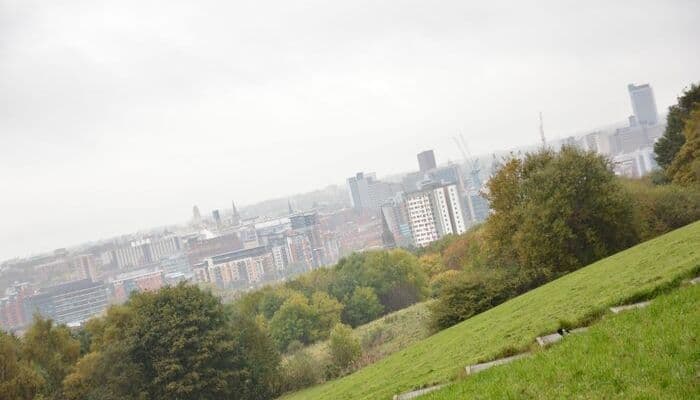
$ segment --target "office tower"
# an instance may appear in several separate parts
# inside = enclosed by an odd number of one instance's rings
[[[196,225],[200,225],[202,221],[201,213],[200,212],[198,206],[194,205],[193,208],[193,213],[192,224]]]
[[[658,121],[658,114],[653,91],[650,85],[648,84],[639,85],[629,84],[628,89],[635,119],[630,122],[642,125],[656,125]]]
[[[466,224],[459,196],[457,184],[447,185],[432,184],[427,186],[422,190],[406,194],[406,206],[414,242],[418,247],[423,247],[449,234],[460,234],[466,232]]]
[[[219,210],[217,209],[212,211],[212,217],[218,229],[219,227],[220,229],[222,221]]]
[[[234,226],[236,226],[240,225],[241,219],[240,215],[238,211],[234,202],[232,200],[232,225]]]
[[[394,195],[394,187],[389,183],[377,180],[375,173],[367,173],[359,172],[353,177],[348,178],[347,180],[353,206],[356,209],[369,209],[378,210],[382,203]]]
[[[427,150],[417,154],[418,164],[419,162],[419,168],[420,172],[426,172],[436,168],[436,163],[434,154],[433,150]]]

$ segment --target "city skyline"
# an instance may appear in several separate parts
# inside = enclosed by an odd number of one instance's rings
[[[626,85],[651,83],[661,114],[696,77],[700,62],[693,43],[700,34],[691,17],[700,11],[698,4],[681,1],[664,4],[609,5],[605,14],[554,3],[542,8],[518,5],[506,8],[444,3],[427,12],[416,3],[399,11],[372,4],[352,6],[315,6],[303,11],[283,4],[269,13],[252,5],[239,9],[208,2],[193,10],[181,5],[167,9],[162,18],[152,19],[164,6],[156,2],[137,13],[130,2],[104,10],[83,5],[80,12],[32,2],[14,6],[0,0],[0,132],[0,166],[3,188],[0,205],[6,212],[0,237],[0,260],[184,221],[194,203],[205,213],[224,208],[232,197],[240,206],[337,184],[358,171],[371,170],[382,176],[414,170],[415,154],[433,148],[442,162],[461,159],[450,138],[462,129],[473,153],[480,154],[538,142],[538,111],[544,112],[547,139],[577,133],[626,119],[631,112]],[[222,15],[208,26],[202,25],[202,14],[220,10]],[[353,20],[361,20],[371,29],[352,35]],[[315,38],[316,28],[335,24],[326,38]],[[223,20],[233,13],[241,24],[236,29]],[[508,67],[517,59],[519,67]]]

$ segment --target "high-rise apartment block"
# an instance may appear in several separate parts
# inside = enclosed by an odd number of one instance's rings
[[[110,255],[120,269],[130,268],[144,266],[158,261],[174,254],[182,250],[182,246],[179,237],[175,236],[168,236],[160,238],[148,238],[129,242],[128,244],[117,248]]]
[[[449,234],[460,234],[465,232],[467,227],[459,195],[457,184],[445,185],[432,184],[419,191],[406,194],[406,206],[414,242],[420,248]]]

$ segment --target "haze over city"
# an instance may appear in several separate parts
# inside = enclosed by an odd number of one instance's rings
[[[0,231],[0,261],[156,226],[186,222],[195,203],[204,211],[228,207],[231,199],[243,205],[343,183],[358,171],[376,171],[380,176],[415,170],[415,153],[433,148],[441,163],[462,158],[451,137],[462,130],[472,153],[480,155],[539,142],[538,113],[544,112],[545,131],[551,138],[581,133],[624,120],[631,112],[626,88],[629,83],[652,83],[659,112],[663,113],[700,71],[698,47],[700,5],[697,1],[587,2],[584,9],[569,1],[489,4],[485,2],[349,2],[344,4],[271,2],[74,1],[52,2],[0,0],[0,209],[5,210]]]

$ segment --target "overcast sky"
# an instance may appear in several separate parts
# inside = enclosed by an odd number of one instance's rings
[[[650,82],[662,112],[688,84],[700,80],[700,3],[696,1],[553,1],[549,2],[439,1],[204,1],[0,0],[0,260],[188,219],[194,203],[204,212],[229,206],[231,200],[245,204],[340,183],[357,171],[376,171],[380,176],[416,168],[415,153],[434,148],[440,163],[460,158],[450,138],[461,128],[474,153],[484,153],[538,141],[537,112],[544,112],[547,135],[564,136],[625,119],[631,113],[626,84]]]

